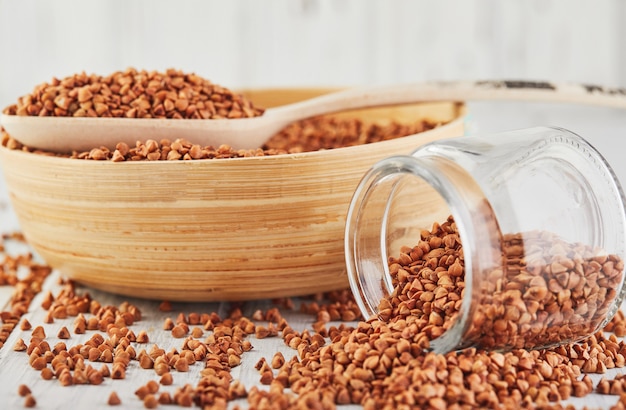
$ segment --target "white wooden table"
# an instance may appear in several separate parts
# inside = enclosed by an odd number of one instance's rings
[[[616,110],[589,107],[542,104],[480,102],[470,104],[468,123],[468,134],[495,132],[542,125],[554,125],[564,127],[580,134],[599,149],[614,168],[623,185],[626,185],[626,161],[623,157],[626,150],[626,114]],[[136,389],[150,380],[159,380],[154,371],[141,369],[135,361],[131,362],[124,380],[105,379],[104,383],[96,386],[84,385],[64,387],[56,380],[46,381],[28,365],[27,355],[23,352],[15,352],[12,348],[18,338],[23,338],[27,344],[32,331],[21,331],[18,326],[0,350],[0,409],[21,408],[25,400],[17,394],[19,384],[25,384],[30,387],[37,402],[37,409],[64,409],[73,408],[108,409],[107,400],[111,391],[116,391],[122,401],[123,408],[144,408],[143,403],[134,394]],[[169,317],[174,320],[179,312],[212,312],[225,313],[229,306],[225,303],[174,303],[172,312],[161,312],[158,308],[160,302],[127,298],[105,293],[92,289],[80,289],[88,292],[103,304],[117,305],[126,300],[139,307],[144,318],[130,328],[136,331],[147,330],[151,342],[138,347],[148,349],[155,343],[166,350],[173,348],[180,349],[183,339],[172,339],[170,332],[161,329],[165,318]],[[241,365],[232,370],[233,377],[240,380],[249,388],[255,385],[268,388],[259,384],[260,373],[253,367],[262,356],[269,361],[276,352],[281,351],[287,360],[295,354],[279,337],[258,340],[251,335],[250,339],[255,349],[244,354]],[[57,293],[59,273],[55,271],[46,281],[43,289],[32,302],[29,311],[24,317],[34,325],[43,324],[45,312],[41,307],[41,301],[47,290]],[[0,186],[0,231],[5,232],[19,231],[19,225],[13,214],[2,182]],[[196,363],[187,373],[173,371],[174,385],[162,386],[160,390],[173,393],[174,389],[187,383],[196,386],[202,365]],[[579,407],[586,405],[592,407],[608,408],[617,402],[617,396],[602,396],[593,394],[581,399],[573,399],[569,401]],[[299,312],[296,299],[296,309],[282,312],[294,330],[302,330],[310,326],[316,318]],[[57,343],[57,331],[64,325],[71,329],[74,317],[44,326],[50,345]],[[243,307],[244,315],[251,315],[257,309],[266,309],[272,306],[270,301],[247,302]],[[0,286],[0,308],[4,310],[13,288]],[[82,343],[92,336],[93,331],[82,335],[71,334],[68,345]],[[616,369],[609,372],[606,376],[622,373],[626,373],[626,369]],[[18,247],[8,247],[8,252],[25,250]],[[233,403],[246,407],[245,399]],[[601,376],[592,375],[595,383]]]

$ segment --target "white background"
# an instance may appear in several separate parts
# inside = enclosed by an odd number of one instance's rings
[[[626,2],[619,0],[543,0],[521,1],[478,0],[400,1],[346,0],[241,0],[228,1],[200,0],[101,0],[0,0],[0,105],[4,107],[42,82],[82,71],[104,74],[129,67],[163,70],[172,67],[197,73],[227,87],[384,84],[439,79],[519,78],[599,83],[610,86],[626,86]]]

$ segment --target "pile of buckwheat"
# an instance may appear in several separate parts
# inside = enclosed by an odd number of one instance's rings
[[[626,409],[626,384],[621,376],[602,380],[594,386],[588,373],[604,373],[607,369],[625,366],[626,346],[621,338],[626,334],[626,320],[620,311],[604,330],[579,342],[543,350],[514,349],[508,352],[488,351],[472,348],[443,355],[427,351],[430,341],[450,326],[459,309],[464,287],[463,249],[453,219],[422,233],[420,244],[402,249],[399,256],[389,261],[396,286],[394,294],[381,304],[382,318],[361,319],[356,305],[348,289],[301,301],[300,311],[315,316],[311,329],[296,332],[283,317],[281,310],[295,308],[292,299],[276,300],[276,306],[245,317],[237,304],[223,317],[214,312],[179,313],[165,320],[162,331],[170,332],[172,338],[181,340],[180,348],[166,351],[155,344],[147,348],[151,336],[141,326],[141,312],[127,301],[119,306],[103,306],[87,294],[78,294],[73,283],[67,282],[59,295],[46,294],[41,305],[47,310],[46,323],[74,316],[72,329],[61,328],[58,337],[69,342],[70,333],[92,333],[85,344],[58,343],[50,347],[42,327],[22,319],[19,329],[31,332],[29,342],[19,339],[13,349],[24,354],[34,371],[40,372],[42,378],[65,386],[87,384],[98,385],[108,378],[125,379],[127,365],[132,361],[155,376],[147,383],[136,387],[135,395],[149,409],[163,404],[225,409],[232,400],[245,399],[250,409],[332,409],[341,404],[360,404],[366,409],[423,409],[532,408],[552,409],[573,408],[558,403],[571,397],[583,397],[593,392],[618,396],[614,409]],[[229,370],[241,364],[257,339],[279,337],[298,354],[287,361],[281,352],[271,353],[256,363],[259,381],[269,389],[248,388],[233,378]],[[192,365],[202,368],[197,383],[168,389],[177,372],[187,372]],[[18,391],[27,407],[36,405],[36,393],[24,384]],[[109,405],[124,404],[113,390],[109,398]],[[172,305],[164,300],[159,308],[166,312],[172,310]],[[14,325],[20,313],[15,312]]]
[[[165,72],[130,69],[119,71],[107,76],[81,73],[61,79],[53,78],[51,82],[37,85],[31,93],[19,98],[17,103],[4,108],[3,113],[9,115],[32,116],[157,118],[188,119],[212,119],[252,117],[262,115],[264,110],[254,106],[252,102],[229,90],[192,73],[188,74],[179,70],[169,69]]]

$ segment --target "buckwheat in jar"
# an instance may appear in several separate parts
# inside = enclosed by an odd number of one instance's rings
[[[397,156],[381,160],[363,177],[350,204],[345,236],[346,258],[351,288],[364,316],[383,316],[390,299],[403,297],[409,309],[416,304],[446,308],[446,303],[455,303],[458,308],[457,318],[430,343],[433,350],[443,352],[470,347],[492,350],[544,348],[581,339],[603,328],[618,310],[624,295],[624,256],[626,252],[626,216],[623,191],[615,175],[600,153],[580,137],[564,129],[546,127],[521,130],[495,135],[463,137],[437,141],[423,146],[409,156]],[[446,295],[448,289],[463,289],[460,295]]]

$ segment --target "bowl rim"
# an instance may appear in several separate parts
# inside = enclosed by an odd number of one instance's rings
[[[136,160],[138,161],[129,160],[114,162],[110,160],[91,160],[65,157],[42,151],[38,152],[32,152],[19,149],[10,149],[0,143],[0,150],[6,154],[24,155],[26,156],[35,155],[37,159],[52,161],[76,161],[85,164],[101,164],[96,166],[105,166],[103,164],[115,164],[115,166],[126,166],[122,164],[161,164],[168,163],[172,164],[189,163],[199,164],[212,163],[230,163],[236,161],[243,161],[252,162],[252,160],[263,161],[280,160],[285,159],[289,160],[294,159],[314,158],[321,155],[328,156],[352,154],[358,155],[359,151],[368,150],[373,146],[385,147],[411,138],[418,139],[422,136],[435,132],[443,128],[450,128],[462,124],[466,121],[467,109],[466,103],[462,101],[448,101],[455,106],[458,114],[454,119],[430,129],[421,132],[387,140],[338,148],[329,149],[325,149],[295,153],[285,153],[270,155],[230,158],[207,158],[203,159],[167,161],[168,160]]]

